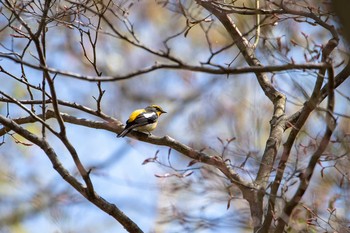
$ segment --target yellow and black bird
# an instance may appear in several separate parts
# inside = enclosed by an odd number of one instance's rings
[[[127,135],[130,131],[134,129],[138,131],[145,132],[149,134],[150,134],[150,132],[156,128],[158,121],[159,116],[164,113],[167,113],[160,106],[156,105],[150,105],[143,109],[138,109],[132,112],[128,120],[127,120],[125,129],[116,137],[123,137]]]

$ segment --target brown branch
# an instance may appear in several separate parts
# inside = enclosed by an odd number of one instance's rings
[[[334,85],[335,89],[339,86],[346,80],[349,78],[350,74],[350,61],[348,61],[347,65],[335,76],[334,81]],[[301,109],[290,116],[287,119],[288,124],[287,127],[289,127],[295,124],[300,115],[303,110],[304,112],[304,108],[301,108]],[[328,95],[328,83],[324,85],[321,90],[321,95],[319,96],[318,103],[319,105]]]
[[[68,140],[65,134],[65,122],[81,125],[93,128],[103,129],[113,132],[119,132],[122,128],[120,122],[106,116],[101,111],[100,103],[101,99],[97,100],[97,112],[80,106],[76,108],[104,119],[109,122],[99,122],[70,116],[59,111],[58,106],[64,104],[56,97],[53,80],[50,75],[57,74],[87,81],[109,82],[127,79],[162,69],[177,69],[221,75],[238,74],[251,72],[255,73],[261,87],[274,106],[274,113],[270,122],[271,129],[261,163],[260,169],[256,178],[256,186],[251,185],[239,177],[228,161],[223,161],[220,156],[211,156],[182,144],[167,136],[163,137],[148,136],[141,133],[133,132],[129,135],[136,139],[158,145],[168,146],[196,161],[205,163],[216,167],[225,174],[228,179],[240,188],[245,199],[249,201],[255,230],[261,232],[260,226],[263,213],[262,209],[263,198],[284,130],[288,127],[284,116],[285,106],[285,96],[274,88],[264,72],[276,72],[297,69],[319,69],[318,77],[311,97],[300,111],[287,120],[294,125],[287,141],[283,146],[283,153],[271,191],[269,209],[264,224],[267,228],[271,225],[272,213],[274,209],[275,199],[291,149],[300,130],[306,121],[309,115],[326,96],[335,94],[329,90],[334,90],[333,81],[322,88],[326,69],[332,69],[331,63],[327,63],[329,55],[337,45],[337,35],[335,29],[324,22],[312,12],[293,11],[281,5],[281,9],[275,10],[276,15],[280,12],[304,16],[315,20],[315,22],[327,29],[333,34],[334,39],[329,41],[323,52],[323,63],[313,64],[290,64],[279,66],[268,66],[264,67],[256,57],[250,44],[239,31],[228,14],[233,13],[221,8],[216,1],[196,1],[211,12],[221,21],[240,50],[250,67],[230,68],[208,64],[208,66],[193,66],[185,64],[179,59],[169,55],[170,49],[168,53],[153,50],[139,43],[135,36],[134,41],[123,35],[105,18],[107,25],[123,40],[150,53],[169,60],[170,64],[156,64],[124,75],[100,77],[86,76],[58,70],[48,67],[45,61],[45,46],[43,46],[43,57],[39,53],[40,65],[35,65],[8,54],[0,53],[0,57],[4,57],[26,66],[42,71],[50,86],[53,99],[49,100],[44,99],[38,104],[53,103],[54,110],[43,111],[43,115],[34,115],[13,120],[19,124],[39,121],[39,119],[57,118],[61,128],[62,141],[70,151],[78,169],[83,168],[82,172],[79,170],[87,185],[87,198],[96,199],[88,173],[82,166],[74,148]],[[312,174],[313,168],[310,174],[306,172],[297,192],[284,212],[289,214],[297,204],[308,186]],[[350,74],[350,62],[344,69],[339,79],[335,78],[335,86],[340,85]],[[283,230],[285,226],[284,220],[281,215],[278,231]],[[44,33],[46,15],[40,23],[40,31]],[[250,14],[269,14],[261,10],[252,10]],[[0,129],[0,135],[7,133],[8,127]],[[89,10],[98,16],[100,20],[103,14]],[[333,70],[329,70],[329,75],[333,77]],[[74,107],[74,104],[66,103],[66,106]],[[41,33],[37,33],[33,38],[38,38]],[[97,73],[96,59],[94,60],[95,68]],[[100,97],[102,98],[101,89],[99,85]],[[312,158],[317,158],[316,151]],[[333,107],[329,103],[328,110]],[[32,37],[29,29],[29,34],[28,38]],[[36,101],[26,101],[31,104]],[[311,161],[308,167],[312,168]],[[130,34],[134,33],[131,28]],[[324,135],[322,141],[327,137]],[[250,10],[247,7],[244,11]]]
[[[50,0],[44,1],[43,11],[41,17],[40,26],[35,34],[30,27],[21,17],[16,10],[16,6],[12,5],[8,0],[6,0],[6,6],[14,15],[21,24],[27,31],[30,37],[34,43],[40,64],[41,67],[45,68],[45,69],[42,69],[44,77],[48,84],[50,90],[52,103],[53,108],[56,115],[56,119],[58,123],[60,128],[60,132],[57,136],[62,142],[69,151],[78,170],[85,182],[91,195],[94,195],[93,186],[88,173],[82,164],[77,153],[75,149],[71,144],[66,135],[65,127],[63,119],[61,117],[58,105],[56,92],[53,80],[50,75],[50,73],[46,68],[47,67],[44,44],[42,44],[40,38],[43,38],[47,30],[42,30],[46,27],[47,21],[47,13],[50,7]]]
[[[120,133],[121,132],[123,128],[122,124],[115,123],[114,121],[105,122],[88,120],[84,118],[77,118],[61,112],[61,116],[64,121],[70,123],[78,125],[85,126],[90,128],[101,129],[116,133]],[[40,120],[43,116],[44,115],[40,114],[35,117],[31,116],[16,118],[17,119],[12,119],[15,123],[19,125],[38,122],[38,117]],[[48,109],[45,114],[47,120],[50,119],[55,118],[55,116],[54,111]],[[2,127],[4,128],[0,128],[0,136],[4,135],[12,129],[10,129],[6,127]]]
[[[275,178],[272,184],[271,189],[270,195],[268,203],[268,209],[267,214],[262,227],[262,232],[267,232],[271,224],[273,217],[273,213],[275,210],[275,204],[278,190],[281,184],[285,168],[290,155],[291,150],[298,135],[301,129],[306,122],[309,116],[316,108],[319,103],[320,93],[324,79],[326,69],[322,69],[319,73],[311,96],[308,101],[304,102],[304,107],[301,109],[297,119],[293,125],[292,129],[286,141],[283,145],[283,150],[281,158],[279,162],[278,167]],[[322,61],[324,62],[328,61],[330,53],[337,45],[338,41],[334,39],[329,40],[323,50]],[[289,121],[287,124],[291,124]],[[332,81],[334,80],[332,77]]]
[[[102,119],[109,122],[118,122],[117,126],[118,125],[122,125],[122,123],[118,121],[114,118],[109,116],[101,111],[99,113],[98,109],[96,110],[92,109],[74,102],[69,102],[61,100],[57,100],[60,105],[76,109],[94,116],[100,117]],[[20,100],[8,99],[0,96],[0,102],[11,103],[17,103],[25,105],[35,105],[48,104],[52,103],[52,99],[47,99],[43,102],[42,100]]]
[[[256,184],[261,191],[245,196],[250,205],[251,214],[254,228],[254,232],[258,231],[261,227],[263,214],[263,198],[270,174],[272,171],[273,166],[282,137],[284,130],[284,118],[286,98],[282,93],[276,90],[265,73],[255,72],[258,81],[265,94],[273,104],[274,108],[273,116],[270,122],[271,128],[269,138],[266,143],[266,147],[264,152],[256,179]],[[247,39],[243,37],[241,33],[233,21],[228,15],[220,6],[216,6],[215,1],[211,1],[197,0],[196,2],[218,18],[223,25],[230,36],[237,46],[249,66],[261,66],[261,62],[257,58],[254,53],[254,46],[249,43]]]
[[[245,192],[255,187],[252,186],[238,175],[231,167],[228,161],[224,161],[220,156],[210,156],[202,152],[195,150],[188,146],[177,141],[169,136],[159,137],[153,135],[149,136],[146,134],[133,131],[127,135],[138,140],[157,145],[167,146],[192,159],[196,161],[208,164],[214,166],[224,173],[231,182],[237,184],[240,188]],[[117,134],[121,132],[124,128],[119,121],[114,122],[114,121],[105,122],[95,121],[88,120],[84,118],[77,118],[61,112],[61,118],[66,122],[91,128],[101,129],[109,131]],[[23,124],[36,122],[35,118],[31,116],[26,117],[12,120],[18,124]],[[55,118],[54,110],[47,110],[46,115],[46,119]],[[7,128],[2,128],[0,131],[0,136],[11,130]],[[38,115],[37,117],[42,117],[42,115]]]
[[[199,72],[217,75],[230,75],[237,74],[256,73],[275,72],[279,72],[295,70],[318,70],[328,68],[328,64],[324,63],[316,63],[290,64],[270,66],[264,66],[260,64],[253,65],[249,67],[245,67],[231,68],[220,66],[216,66],[216,68],[211,68],[203,66],[197,66],[181,63],[183,64],[167,64],[157,63],[153,65],[127,74],[115,76],[95,76],[83,75],[67,71],[59,70],[54,68],[37,65],[18,59],[8,54],[0,53],[0,57],[3,57],[37,70],[47,71],[53,74],[60,74],[60,75],[86,81],[93,82],[99,81],[104,82],[108,82],[119,81],[134,78],[144,74],[163,69],[184,70],[196,72]]]
[[[335,89],[340,85],[348,78],[349,78],[350,74],[350,60],[349,60],[346,66],[335,76],[334,81],[334,89]],[[323,101],[327,96],[329,92],[328,89],[329,91],[328,83],[322,88],[320,97],[319,102],[319,103]]]
[[[7,128],[12,130],[23,137],[35,144],[43,150],[46,154],[50,160],[52,164],[54,169],[59,173],[62,178],[87,199],[92,203],[108,214],[115,218],[118,222],[122,224],[125,229],[129,232],[136,233],[142,233],[143,231],[130,219],[120,210],[113,204],[108,202],[96,193],[92,196],[89,194],[90,190],[86,188],[73,176],[63,166],[59,160],[56,153],[47,141],[43,139],[38,137],[22,127],[12,120],[0,115],[0,123]],[[52,116],[57,116],[53,112]]]
[[[288,224],[290,216],[295,207],[299,204],[301,199],[306,191],[310,183],[311,178],[314,172],[314,170],[321,156],[329,143],[332,134],[336,126],[336,121],[333,116],[334,104],[334,71],[331,67],[328,71],[329,82],[328,83],[328,99],[326,117],[326,129],[323,137],[317,149],[312,156],[307,167],[304,172],[300,177],[300,183],[298,188],[291,200],[287,202],[280,217],[278,219],[278,223],[275,230],[275,233],[282,233],[286,224]]]
[[[145,134],[137,132],[132,132],[127,136],[130,136],[137,139],[137,140],[147,142],[156,145],[167,146],[192,159],[193,159],[192,164],[195,162],[199,162],[211,165],[218,169],[233,183],[237,185],[240,189],[245,197],[249,197],[253,194],[257,194],[253,190],[257,191],[255,187],[248,182],[241,178],[238,173],[233,170],[231,165],[229,161],[225,161],[220,155],[213,155],[215,156],[208,155],[203,152],[194,149],[186,145],[179,142],[168,136],[161,137],[153,136],[149,136]],[[110,131],[115,133],[119,133],[124,129],[119,123],[115,124],[115,122],[104,122],[92,121],[82,118],[78,118],[65,114],[61,113],[61,118],[66,122],[78,125],[86,126],[91,128],[102,129]],[[35,122],[35,118],[29,116],[25,118],[14,119],[14,122],[18,122],[20,124]],[[51,110],[48,110],[46,114],[47,119],[53,118],[57,115]],[[0,129],[0,131],[5,133],[9,131],[8,127]],[[89,200],[91,199],[94,200],[90,195],[87,195]],[[37,117],[41,117],[40,115]]]
[[[40,122],[42,126],[50,130],[54,135],[58,136],[58,133],[52,128],[43,120],[44,118],[45,117],[40,117],[38,116],[33,112],[27,108],[19,101],[13,98],[0,90],[0,94],[5,97],[0,97],[0,101],[3,100],[8,103],[13,103],[20,107],[22,109],[29,114],[32,119],[33,117],[33,122]],[[5,131],[1,130],[0,131],[0,132],[4,133],[0,135],[2,135],[6,133]]]

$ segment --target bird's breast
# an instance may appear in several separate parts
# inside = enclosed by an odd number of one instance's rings
[[[136,130],[139,131],[144,132],[148,132],[152,131],[156,128],[157,124],[157,122],[154,123],[145,125],[146,126],[137,127]]]

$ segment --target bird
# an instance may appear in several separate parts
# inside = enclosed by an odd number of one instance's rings
[[[152,131],[157,127],[158,119],[161,114],[166,113],[160,106],[156,105],[150,105],[143,109],[138,109],[134,111],[130,114],[129,118],[126,122],[126,125],[124,129],[121,133],[116,136],[119,137],[117,138],[126,136],[128,133],[135,129],[135,130],[143,132],[150,134],[150,131]]]

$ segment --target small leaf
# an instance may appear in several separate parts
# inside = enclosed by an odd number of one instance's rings
[[[340,179],[340,184],[339,185],[341,189],[343,186],[345,176],[342,176],[341,181]]]
[[[157,150],[155,154],[155,158],[159,158],[157,156],[159,152],[159,150]]]
[[[230,207],[230,204],[232,199],[231,198],[228,200],[227,207],[227,211]]]
[[[295,64],[295,62],[292,56],[291,59],[292,64]]]
[[[222,139],[218,137],[217,138],[223,146],[223,144],[224,144]]]
[[[187,166],[187,167],[191,167],[192,166],[198,162],[197,160],[191,160]]]
[[[336,208],[330,209],[331,208],[327,208],[327,211],[331,214],[333,214],[334,211],[336,211]]]
[[[294,47],[295,46],[299,44],[295,41],[295,40],[291,39],[290,41]]]
[[[184,36],[185,37],[187,37],[187,35],[191,29],[193,27],[190,27],[185,31]]]
[[[168,153],[168,160],[170,160],[171,150],[173,149],[169,148]],[[159,152],[159,151],[158,150],[158,152]]]
[[[281,37],[277,37],[276,43],[277,41],[278,51],[282,52],[280,51],[282,51],[282,46]]]
[[[160,175],[156,174],[154,175],[158,178],[167,178],[173,176],[172,174],[167,173],[163,175]]]
[[[193,174],[193,171],[192,171],[188,173],[183,175],[183,177],[187,177]]]
[[[151,162],[155,162],[157,158],[155,157],[151,158],[149,158],[144,160],[142,163],[142,165],[144,165]]]
[[[321,176],[323,179],[324,175],[324,169],[326,168],[322,168],[321,171]]]
[[[236,140],[236,137],[232,137],[231,139],[227,139],[227,142],[230,143],[235,140]]]

